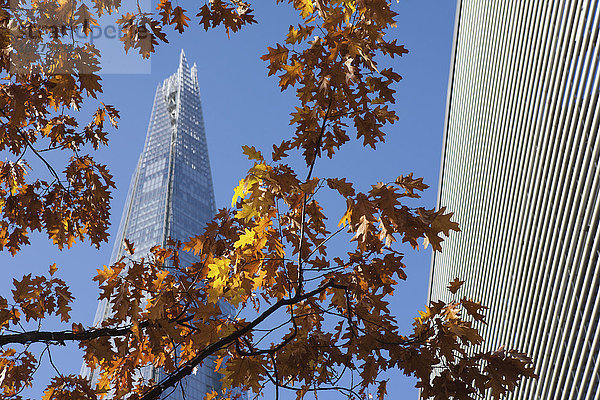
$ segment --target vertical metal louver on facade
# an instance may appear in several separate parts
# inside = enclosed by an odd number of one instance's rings
[[[147,255],[153,245],[165,245],[168,238],[184,240],[199,233],[215,214],[215,202],[201,104],[196,65],[189,68],[183,51],[181,51],[178,71],[158,85],[156,92],[144,148],[133,176],[111,256],[111,264],[120,259],[124,252],[123,239],[126,238],[135,243],[137,259]],[[220,388],[220,375],[214,371],[214,364],[210,361],[204,363],[195,374],[188,377],[166,398],[170,400],[200,400],[214,388]],[[99,305],[93,324],[97,325],[111,312],[104,299]],[[161,371],[148,367],[141,373],[145,378],[161,379]],[[180,259],[184,265],[197,261],[193,253],[181,252]],[[81,373],[95,380],[95,373],[86,369],[85,364]]]
[[[449,89],[438,203],[453,212],[463,231],[453,235],[444,243],[443,252],[433,256],[429,296],[431,300],[452,298],[446,287],[455,276],[467,281],[458,295],[473,298],[488,306],[488,325],[480,327],[487,349],[495,349],[502,345],[524,351],[533,357],[539,379],[525,381],[510,399],[600,400],[600,330],[597,325],[600,315],[600,236],[599,159],[600,155],[599,52],[600,0],[541,1],[537,0],[510,1],[458,0],[453,61]]]

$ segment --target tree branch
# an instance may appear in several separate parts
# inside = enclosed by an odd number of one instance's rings
[[[307,194],[303,192],[303,200],[301,216],[300,235],[300,240],[298,254],[298,282],[297,293],[301,293],[303,288],[303,261],[302,254],[305,231],[305,222],[307,199]],[[316,143],[314,156],[310,164],[308,173],[305,182],[309,181],[312,175],[313,169],[317,158],[320,153],[321,143],[324,133],[331,108],[333,97],[330,97],[329,103],[325,114],[320,132]]]
[[[26,344],[38,342],[49,343],[62,343],[66,341],[85,341],[108,336],[112,337],[125,335],[131,332],[132,325],[129,325],[116,328],[98,328],[86,330],[79,332],[74,332],[70,330],[60,331],[33,331],[15,334],[4,335],[0,336],[0,346],[11,344]],[[143,321],[138,324],[140,328],[148,327],[149,321]]]
[[[281,299],[270,307],[250,323],[227,336],[207,346],[194,357],[186,363],[178,368],[172,373],[161,381],[140,397],[140,400],[157,400],[165,390],[172,386],[191,373],[195,367],[204,361],[208,357],[214,354],[221,349],[233,343],[249,332],[282,307],[298,303],[319,294],[335,284],[332,278],[327,283],[313,290],[302,295],[298,294],[289,299]]]

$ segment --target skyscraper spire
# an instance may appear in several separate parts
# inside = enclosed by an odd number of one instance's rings
[[[183,68],[188,66],[187,61],[184,51],[182,47],[180,54],[179,65],[179,69],[183,69]]]
[[[180,56],[178,71],[158,85],[156,92],[144,148],[132,178],[125,207],[115,240],[111,264],[120,259],[124,252],[123,241],[126,238],[135,244],[136,251],[135,258],[146,257],[153,245],[165,246],[168,238],[186,240],[191,236],[199,234],[215,213],[215,203],[201,104],[196,68],[189,69],[183,49]],[[209,392],[220,387],[220,375],[215,372],[212,364],[208,361],[193,375],[182,381],[179,389],[168,396],[167,400],[200,400]],[[99,304],[94,323],[96,327],[109,316],[111,307],[104,299]],[[149,366],[140,372],[144,379],[160,380],[162,372]],[[179,257],[183,265],[199,261],[192,253],[182,252]],[[81,372],[97,383],[97,371],[91,371],[84,366]]]

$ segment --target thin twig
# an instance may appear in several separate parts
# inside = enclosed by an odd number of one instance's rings
[[[278,301],[255,319],[243,327],[207,346],[203,349],[194,357],[184,364],[180,366],[173,372],[160,382],[148,390],[145,394],[141,396],[140,400],[153,400],[157,399],[169,388],[191,373],[196,366],[201,363],[208,357],[236,342],[237,340],[253,330],[257,326],[282,307],[301,302],[321,293],[335,284],[332,278],[325,284],[311,291],[301,295],[298,294],[289,299],[282,299]]]
[[[58,369],[54,363],[52,357],[51,352],[49,348],[49,345],[46,345],[46,348],[48,348],[48,355],[49,361],[52,366],[58,375],[58,377],[59,375],[62,379],[63,375]]]

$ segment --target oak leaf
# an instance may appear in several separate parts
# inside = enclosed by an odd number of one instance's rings
[[[182,33],[186,29],[184,28],[189,26],[187,22],[191,19],[185,15],[185,10],[179,6],[177,6],[172,10],[171,15],[171,21],[170,23],[175,25],[175,29]]]
[[[461,288],[465,281],[460,280],[459,278],[456,278],[452,281],[451,281],[448,287],[448,289],[451,293],[456,294],[457,291]]]
[[[355,195],[355,190],[350,182],[346,182],[346,178],[328,178],[327,181],[329,187],[336,190],[343,196],[347,198]]]

